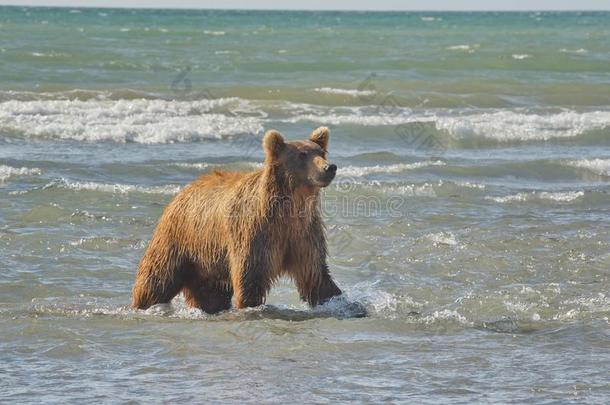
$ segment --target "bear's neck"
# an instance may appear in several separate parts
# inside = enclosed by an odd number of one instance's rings
[[[317,210],[320,191],[319,187],[309,186],[294,184],[284,171],[270,165],[263,169],[262,177],[261,179],[265,186],[261,188],[265,194],[261,201],[272,202],[271,209],[275,212],[284,215],[303,217],[310,217],[317,214]]]

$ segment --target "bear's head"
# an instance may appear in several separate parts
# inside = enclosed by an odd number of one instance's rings
[[[336,175],[337,166],[328,162],[327,158],[329,138],[329,130],[325,127],[319,127],[311,133],[308,140],[287,142],[278,131],[272,130],[267,131],[263,138],[263,147],[266,158],[265,165],[273,165],[285,173],[293,187],[327,187]]]

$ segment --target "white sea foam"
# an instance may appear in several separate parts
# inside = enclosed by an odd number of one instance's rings
[[[481,46],[478,44],[469,45],[467,44],[461,44],[463,45],[458,45],[450,46],[446,48],[447,50],[458,51],[464,51],[469,53],[473,53]]]
[[[347,288],[346,293],[350,301],[361,303],[365,305],[371,314],[393,319],[400,317],[408,316],[414,310],[418,310],[423,307],[428,302],[419,302],[407,295],[398,296],[380,288],[380,281],[364,281]],[[412,320],[418,321],[415,317]]]
[[[69,57],[70,55],[65,53],[51,52],[47,53],[37,52],[32,52],[31,55],[37,57]]]
[[[504,305],[507,310],[518,313],[526,313],[530,312],[537,307],[537,303],[528,302],[524,302],[517,300],[516,301],[514,297],[510,297],[513,299],[502,300]]]
[[[583,169],[585,169],[594,173],[601,176],[610,176],[610,159],[583,159],[581,160],[577,160],[569,161],[565,162],[566,165]]]
[[[30,168],[22,167],[18,168],[5,165],[0,165],[0,184],[12,177],[23,176],[35,176],[41,174],[41,170],[37,168]]]
[[[610,297],[601,292],[591,296],[583,296],[567,299],[561,302],[560,308],[564,310],[573,307],[565,312],[559,312],[552,317],[553,320],[563,320],[581,319],[584,317],[590,317],[594,314],[607,314],[610,310]],[[603,317],[604,321],[608,322],[608,317]]]
[[[392,126],[417,121],[417,117],[411,117],[399,115],[363,115],[357,112],[352,114],[340,114],[336,113],[326,114],[300,114],[285,120],[292,123],[305,121],[310,122],[331,125],[349,125],[372,126]]]
[[[364,303],[372,316],[380,316],[387,319],[394,319],[399,318],[410,323],[431,325],[435,324],[452,323],[454,322],[471,327],[474,323],[458,312],[450,309],[445,309],[437,310],[420,315],[419,313],[429,302],[418,302],[408,295],[400,296],[390,293],[379,288],[379,281],[373,282],[362,282],[355,285],[347,290],[348,297],[355,302]]]
[[[443,18],[439,17],[424,16],[420,18],[421,20],[422,21],[427,22],[438,21],[442,21],[442,19]]]
[[[486,186],[485,184],[473,183],[469,182],[465,181],[467,182],[456,182],[455,184],[461,187],[473,189],[477,189],[482,190],[486,188]]]
[[[452,50],[469,50],[470,48],[470,46],[468,45],[453,45],[455,46],[450,46],[445,49]]]
[[[394,193],[409,197],[424,197],[433,198],[437,197],[437,195],[433,184],[427,183],[422,184],[412,184],[406,185],[385,187],[384,191],[391,193]]]
[[[172,163],[169,165],[184,168],[194,169],[201,170],[205,170],[216,167],[220,168],[228,165],[214,163],[200,162],[193,162],[195,163],[187,162],[179,162],[177,163]],[[244,167],[250,169],[258,169],[263,168],[264,164],[260,162],[236,162],[233,164],[228,164],[231,166],[236,165],[240,167]]]
[[[183,186],[175,185],[151,186],[143,186],[117,183],[113,184],[105,183],[72,181],[64,179],[59,179],[48,184],[43,188],[55,188],[55,187],[67,189],[75,191],[95,191],[119,194],[124,194],[134,192],[148,194],[154,194],[173,195],[179,192]]]
[[[456,246],[458,243],[454,234],[450,232],[440,232],[436,233],[431,233],[425,236],[426,238],[433,242],[434,246],[442,245],[451,246]]]
[[[145,241],[141,240],[132,240],[113,237],[92,236],[90,237],[86,237],[73,241],[69,242],[69,245],[75,247],[82,247],[88,249],[98,250],[113,246],[121,248],[134,248],[132,249],[144,248],[146,245]]]
[[[399,173],[404,171],[417,169],[430,166],[442,166],[447,164],[440,160],[429,160],[406,164],[404,163],[388,165],[364,166],[347,166],[338,170],[338,176],[361,177],[372,174],[395,173]]]
[[[418,112],[406,107],[392,107],[390,112],[374,106],[356,107],[333,107],[285,102],[273,103],[232,98],[190,101],[171,101],[156,99],[129,99],[113,100],[106,94],[79,90],[65,95],[69,100],[45,99],[32,100],[33,97],[54,98],[52,93],[0,93],[11,101],[0,102],[0,130],[6,130],[30,136],[89,141],[107,141],[149,143],[189,142],[203,139],[229,137],[235,135],[263,132],[263,120],[279,110],[283,116],[278,121],[293,123],[306,122],[330,125],[386,126],[427,124],[431,127],[427,130],[447,132],[449,136],[458,139],[481,137],[501,142],[522,141],[546,141],[551,139],[574,137],[589,131],[610,127],[610,111],[597,111],[579,112],[570,110],[548,113],[535,113],[518,110],[497,110],[461,111],[437,109]],[[333,89],[354,96],[368,93],[358,90]],[[86,96],[91,98],[84,100],[73,99]],[[226,114],[229,109],[237,114]]]
[[[421,318],[421,320],[426,324],[434,324],[449,321],[457,322],[457,323],[469,326],[472,326],[474,323],[470,321],[464,316],[454,310],[444,309],[445,310],[435,311],[432,313]]]
[[[529,58],[531,58],[531,55],[527,54],[512,54],[512,58],[518,60],[523,60]]]
[[[174,166],[184,168],[189,168],[201,170],[206,170],[210,168],[211,167],[213,167],[218,166],[210,163],[201,162],[203,163],[185,163],[179,162],[181,163],[172,163],[171,166]]]
[[[399,195],[409,197],[424,197],[433,198],[438,197],[434,188],[442,186],[442,180],[435,184],[433,183],[409,184],[400,184],[402,185],[384,183],[376,180],[368,181],[359,180],[354,178],[345,177],[337,180],[334,184],[334,189],[342,193],[344,193],[357,187],[361,187],[374,192],[379,192],[391,195]]]
[[[570,202],[580,198],[584,196],[584,191],[570,191],[568,192],[542,192],[535,194],[539,199],[556,201],[561,202]]]
[[[225,31],[219,31],[205,30],[202,32],[206,35],[215,36],[223,36],[226,34]]]
[[[572,49],[563,48],[559,51],[563,53],[576,54],[584,54],[588,52],[586,49],[582,48],[571,50]]]
[[[449,182],[439,181],[435,183],[403,184],[388,183],[375,180],[368,181],[364,180],[350,179],[348,184],[361,186],[373,190],[379,190],[388,194],[396,194],[411,197],[420,197],[437,198],[437,190],[442,190],[444,185],[455,186],[473,189],[484,190],[487,186],[482,184],[463,182]],[[344,181],[349,178],[340,179],[335,183],[335,188],[340,191],[345,192],[347,187]]]
[[[610,126],[610,111],[597,111],[580,113],[573,111],[566,111],[558,113],[544,115],[523,113],[508,110],[485,113],[438,117],[435,123],[438,130],[445,130],[459,138],[466,138],[472,135],[480,136],[502,142],[513,141],[544,141],[556,138],[567,138],[577,136],[587,131],[603,129]]]
[[[232,116],[211,112],[215,109],[235,103],[237,99],[224,99],[189,101],[174,101],[142,99],[124,100],[64,100],[8,101],[0,104],[0,129],[15,131],[28,136],[78,140],[79,141],[107,141],[149,143],[185,142],[211,138],[218,138],[247,133],[257,133],[263,131],[262,122],[259,118]]]
[[[584,196],[584,191],[552,192],[540,192],[534,191],[532,192],[524,192],[502,197],[486,197],[486,199],[500,203],[525,202],[535,200],[547,200],[559,202],[572,202]]]
[[[550,113],[533,113],[511,110],[493,110],[459,113],[454,111],[432,110],[422,113],[417,113],[408,108],[393,107],[391,113],[387,113],[380,107],[381,111],[369,111],[370,109],[358,107],[344,108],[334,108],[326,111],[317,109],[313,106],[299,105],[286,110],[295,114],[284,121],[294,123],[303,121],[329,125],[391,126],[420,123],[434,125],[437,130],[446,132],[456,138],[482,137],[500,142],[523,141],[546,141],[551,139],[574,137],[591,130],[598,130],[610,127],[610,111],[597,111],[579,112],[570,110]]]
[[[526,201],[528,197],[528,193],[518,193],[518,194],[506,196],[504,197],[486,197],[486,199],[492,200],[499,203],[515,202],[519,202]]]
[[[366,96],[371,96],[377,93],[373,90],[368,90],[346,89],[326,87],[322,87],[320,88],[315,88],[314,91],[327,94],[345,95],[353,97]]]

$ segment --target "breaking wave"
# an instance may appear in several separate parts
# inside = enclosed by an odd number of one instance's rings
[[[319,88],[315,88],[314,91],[325,94],[344,95],[353,97],[368,96],[366,97],[372,96],[376,94],[376,92],[372,90],[363,90],[349,89],[345,89],[326,87]]]
[[[289,122],[300,122],[305,121],[329,125],[390,126],[426,124],[440,133],[431,135],[448,136],[458,141],[480,138],[501,143],[532,141],[548,141],[553,139],[572,138],[591,131],[602,130],[610,127],[610,111],[594,111],[586,112],[566,111],[551,113],[534,113],[509,110],[497,110],[477,112],[440,110],[423,112],[417,112],[407,109],[398,109],[395,114],[369,113],[369,109],[354,107],[349,109],[333,109],[330,114],[322,112],[314,112],[297,115],[285,120]],[[421,131],[430,131],[427,127],[421,127]]]
[[[127,100],[64,100],[8,101],[0,104],[0,130],[19,133],[25,136],[95,142],[100,141],[133,142],[146,144],[157,143],[190,142],[206,139],[218,139],[243,134],[250,134],[262,132],[263,128],[261,120],[256,117],[227,115],[222,113],[222,108],[235,101],[234,99],[201,100],[197,101],[176,101],[140,99]]]
[[[39,175],[42,173],[40,169],[36,168],[19,167],[19,168],[9,166],[5,165],[0,165],[0,184],[12,177],[23,176],[34,176]]]
[[[94,191],[118,194],[124,194],[134,192],[148,194],[156,194],[173,195],[179,192],[183,187],[179,185],[145,186],[115,183],[115,184],[92,182],[84,182],[72,181],[64,179],[59,179],[45,185],[42,189],[48,189],[57,188],[66,189],[74,191]]]
[[[541,115],[537,114],[522,113],[513,111],[498,111],[479,114],[462,115],[455,117],[444,117],[436,120],[436,128],[445,130],[454,135],[463,138],[474,135],[496,140],[500,142],[521,141],[546,141],[556,138],[568,138],[577,136],[589,131],[598,130],[610,127],[610,111],[597,111],[580,113],[573,111],[566,111],[558,113]]]
[[[523,192],[502,197],[487,197],[487,199],[500,203],[504,203],[525,202],[535,200],[548,200],[558,202],[571,202],[577,200],[585,195],[584,191],[551,192],[543,192],[533,191],[531,192]]]
[[[128,90],[107,93],[82,90],[75,90],[67,93],[58,93],[0,92],[0,107],[0,131],[24,136],[92,142],[102,141],[152,143],[194,142],[209,139],[219,139],[246,134],[261,134],[269,122],[367,126],[402,127],[401,131],[407,134],[417,130],[454,142],[480,139],[497,143],[546,141],[572,138],[594,131],[604,130],[610,127],[610,111],[601,110],[595,111],[554,110],[540,111],[505,109],[414,109],[394,105],[389,111],[381,106],[328,106],[268,100],[248,100],[234,97],[196,100],[175,100],[159,98],[164,96]],[[316,88],[315,92],[353,96],[370,96],[370,90],[323,88]]]
[[[394,173],[398,173],[410,170],[414,170],[425,167],[434,166],[443,166],[447,164],[440,160],[429,160],[413,163],[404,163],[388,165],[381,165],[358,167],[360,166],[347,166],[338,170],[338,176],[362,177],[373,174]]]
[[[580,160],[574,160],[565,162],[566,165],[589,171],[600,176],[610,176],[610,159],[584,159]]]

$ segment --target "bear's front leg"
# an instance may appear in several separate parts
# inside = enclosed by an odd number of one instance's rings
[[[313,275],[313,277],[296,277],[296,283],[301,299],[307,302],[312,307],[323,304],[332,298],[341,295],[342,291],[340,289],[335,283],[329,273],[327,265],[323,264],[320,270]],[[307,273],[302,272],[296,274],[303,275]]]
[[[230,265],[231,280],[235,301],[235,307],[239,309],[250,307],[255,307],[264,304],[268,292],[271,286],[272,278],[269,274],[271,267],[271,261],[268,253],[268,249],[262,247],[257,243],[253,243],[248,254],[244,257],[238,253],[231,254]]]
[[[317,300],[316,306],[322,304],[334,297],[342,294],[342,292],[330,276],[327,271],[323,276],[318,289]]]
[[[341,296],[342,292],[332,279],[325,264],[318,279],[312,283],[306,279],[297,279],[297,285],[301,298],[308,303],[312,307],[323,304],[335,297]],[[342,297],[341,300],[342,316],[353,317],[366,317],[368,312],[365,306],[358,302],[351,302]]]

